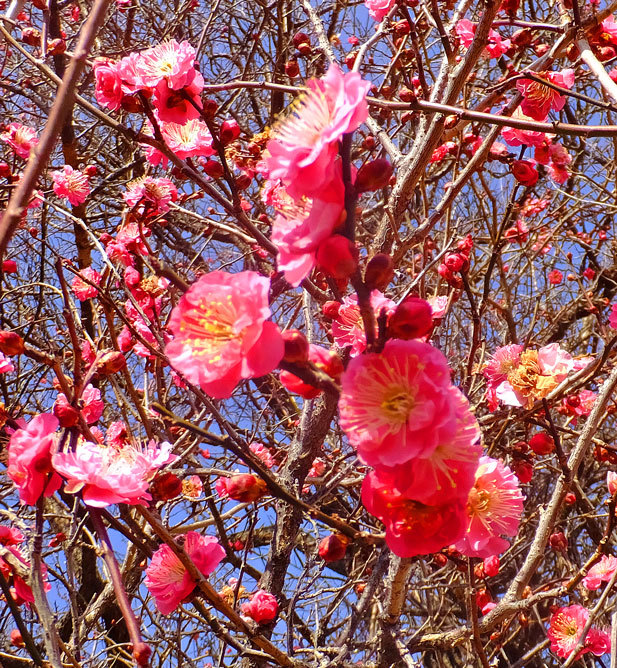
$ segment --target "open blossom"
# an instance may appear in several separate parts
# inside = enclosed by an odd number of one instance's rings
[[[74,451],[53,454],[52,462],[54,469],[66,479],[65,491],[69,493],[81,492],[84,504],[96,507],[104,507],[116,503],[126,503],[132,505],[145,505],[145,501],[152,500],[148,490],[149,481],[160,467],[176,460],[177,456],[171,453],[172,445],[165,442],[159,447],[152,441],[144,448],[128,444],[119,448],[84,441],[80,441]]]
[[[39,139],[35,130],[20,123],[10,123],[4,132],[0,133],[0,140],[8,144],[15,152],[18,156],[24,159],[28,159],[31,149],[38,144]]]
[[[64,165],[62,170],[53,171],[51,174],[53,179],[53,190],[57,196],[68,199],[71,205],[77,206],[85,201],[90,191],[90,186],[88,176],[84,173],[75,169],[69,165]]]
[[[129,183],[126,190],[123,195],[124,200],[129,206],[134,207],[140,204],[144,209],[157,214],[162,214],[168,212],[170,202],[175,202],[178,197],[178,192],[174,183],[169,178],[158,178],[147,176],[138,179]]]
[[[504,139],[509,146],[517,147],[522,145],[538,147],[546,146],[549,142],[552,135],[548,135],[543,132],[532,130],[527,130],[510,127],[504,127],[501,132]],[[534,121],[531,117],[527,116],[521,112],[519,107],[512,115],[512,119]]]
[[[163,81],[167,83],[172,89],[177,90],[183,88],[191,83],[196,73],[194,66],[196,54],[195,50],[188,41],[178,43],[175,39],[171,39],[139,53],[135,61],[135,66],[141,85],[145,88],[153,88]]]
[[[566,98],[558,92],[542,83],[529,79],[519,79],[516,84],[517,89],[523,96],[521,107],[522,113],[538,121],[544,121],[551,110],[560,111],[565,106]],[[538,72],[537,76],[546,80],[555,85],[569,89],[574,85],[574,69],[565,69],[561,72]]]
[[[417,501],[406,498],[393,488],[379,479],[375,471],[371,471],[364,480],[362,487],[362,501],[367,511],[381,520],[386,527],[386,543],[395,554],[403,558],[435,552],[459,539],[464,533],[466,520],[464,503],[458,502],[434,506],[425,505]]]
[[[395,3],[395,0],[365,0],[364,3],[368,10],[370,15],[374,20],[379,22],[383,20]]]
[[[510,39],[503,39],[497,31],[491,29],[489,32],[487,45],[483,52],[484,57],[499,58],[510,48],[511,44]],[[469,48],[473,40],[477,26],[467,19],[460,19],[456,25],[455,30],[462,43],[465,48]]]
[[[77,297],[80,301],[85,301],[96,296],[98,292],[98,290],[96,286],[100,284],[102,277],[98,272],[90,267],[88,267],[80,271],[80,273],[73,278],[71,286]],[[84,277],[89,282],[83,281]],[[92,282],[96,285],[91,285]]]
[[[495,388],[502,382],[507,380],[509,373],[519,365],[521,353],[523,352],[523,346],[518,344],[510,344],[505,346],[498,348],[484,368],[482,372],[487,381],[489,387]]]
[[[19,605],[24,603],[29,604],[34,603],[34,596],[31,588],[18,573],[23,571],[30,572],[31,563],[15,545],[17,543],[6,543],[8,553],[11,555],[12,559],[4,559],[0,556],[0,572],[3,576],[11,585],[14,600]],[[41,567],[41,572],[43,579],[43,587],[46,592],[51,590],[51,586],[48,582],[46,565],[42,562]],[[16,562],[16,567],[12,564]],[[21,537],[24,538],[22,533]]]
[[[8,373],[13,372],[15,368],[13,364],[10,359],[5,356],[4,354],[0,353],[0,373]]]
[[[263,443],[257,442],[253,442],[249,445],[249,449],[265,464],[267,468],[271,469],[276,463],[276,461],[274,457]]]
[[[343,74],[338,65],[332,64],[323,79],[308,81],[309,92],[297,101],[291,114],[275,127],[273,137],[267,144],[267,165],[271,179],[281,179],[292,197],[315,196],[333,179],[338,143],[343,134],[354,131],[368,116],[366,97],[370,88],[370,82],[362,80],[360,74],[353,72]]]
[[[175,90],[165,81],[159,82],[154,91],[154,103],[158,119],[162,122],[183,124],[189,120],[200,118],[199,108],[202,109],[201,95],[204,85],[203,76],[196,71],[192,82],[179,90]]]
[[[167,544],[163,544],[153,555],[152,559],[146,570],[145,585],[154,599],[158,610],[165,615],[172,613],[193,591],[197,583],[191,576],[180,560]],[[216,568],[225,556],[225,551],[215,537],[201,535],[193,530],[178,538],[182,540],[183,548],[203,576],[208,577]]]
[[[201,156],[207,157],[214,155],[215,151],[212,147],[212,138],[207,126],[204,122],[198,119],[192,119],[183,124],[173,123],[160,123],[161,134],[167,146],[178,158],[183,159],[190,157]],[[151,164],[166,167],[168,162],[168,158],[152,146],[142,145],[146,157]]]
[[[92,424],[96,422],[101,418],[104,408],[104,403],[101,399],[101,393],[99,389],[94,387],[89,383],[84,389],[81,396],[81,412],[87,424]],[[55,405],[64,408],[70,405],[64,393],[59,393],[56,400]]]
[[[337,345],[341,348],[351,346],[351,356],[355,357],[364,351],[366,347],[366,338],[363,320],[358,303],[356,294],[344,297],[336,317],[332,323],[332,335]],[[376,330],[377,335],[377,319],[384,308],[389,315],[396,309],[396,303],[386,297],[377,290],[372,290],[370,302],[375,314]]]
[[[466,509],[468,523],[464,537],[456,543],[456,549],[468,556],[486,557],[500,553],[509,547],[509,542],[500,536],[516,536],[523,509],[523,496],[519,488],[518,480],[509,468],[498,460],[483,456],[476,472],[474,485],[469,493]]]
[[[589,611],[579,604],[560,608],[551,616],[549,629],[547,635],[551,642],[550,648],[558,657],[566,658],[571,655],[578,643],[589,617]],[[586,636],[583,647],[577,656],[579,657],[586,653],[591,652],[597,656],[610,652],[610,639],[607,633],[592,627]]]
[[[98,103],[114,111],[120,108],[122,100],[125,94],[122,87],[122,79],[119,72],[118,65],[115,61],[105,58],[96,58],[93,62],[93,70],[95,77],[95,96]]]
[[[415,340],[389,340],[381,354],[372,353],[359,356],[351,360],[342,378],[342,392],[339,400],[340,424],[363,462],[375,467],[394,467],[417,457],[429,457],[439,445],[451,441],[458,427],[457,415],[462,410],[457,396],[451,392],[450,371],[446,359],[440,351],[428,344]]]
[[[263,376],[275,368],[283,356],[283,341],[278,325],[266,321],[270,314],[268,302],[269,280],[252,271],[246,271],[233,274],[220,271],[214,271],[202,277],[186,292],[172,312],[169,323],[174,339],[166,346],[166,353],[172,365],[203,390],[215,398],[229,397],[241,379]]]
[[[251,597],[247,603],[242,604],[241,609],[242,613],[252,618],[258,624],[262,624],[270,622],[274,620],[278,612],[278,603],[275,596],[263,590],[257,590]]]
[[[41,495],[50,496],[60,487],[61,481],[60,477],[54,473],[52,465],[52,457],[56,443],[55,433],[58,427],[58,420],[52,414],[40,414],[18,429],[11,436],[8,448],[8,464],[7,473],[18,489],[21,502],[30,505],[36,505]]]
[[[590,390],[582,390],[577,393],[569,395],[563,398],[558,410],[562,414],[572,417],[572,423],[576,426],[578,417],[583,417],[589,415],[597,398],[597,394]]]
[[[598,563],[597,563],[589,569],[588,574],[583,578],[582,583],[588,590],[596,590],[600,587],[602,582],[609,582],[617,569],[617,559],[611,555],[603,555]]]

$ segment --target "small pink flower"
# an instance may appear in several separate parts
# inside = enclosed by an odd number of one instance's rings
[[[193,591],[197,583],[190,575],[180,560],[167,544],[163,544],[154,554],[151,561],[146,570],[145,585],[154,599],[158,610],[165,615],[171,614]],[[225,556],[225,551],[215,537],[203,536],[196,532],[191,531],[179,537],[183,542],[184,550],[204,577],[211,575]]]
[[[186,478],[182,481],[182,494],[192,499],[196,499],[200,497],[203,493],[203,484],[198,475],[193,475]]]
[[[308,81],[309,92],[295,105],[291,114],[275,127],[272,139],[268,142],[267,149],[270,154],[266,161],[272,179],[281,179],[291,197],[315,196],[332,180],[339,140],[343,134],[354,131],[368,116],[366,97],[370,88],[370,82],[362,80],[359,74],[354,72],[343,74],[337,65],[333,63],[323,79]]]
[[[56,446],[56,437],[55,433],[58,427],[58,421],[52,414],[39,414],[12,434],[9,441],[7,474],[18,488],[21,502],[30,505],[35,505],[42,494],[49,496],[55,492],[60,486],[61,480],[52,468],[52,455]]]
[[[106,434],[105,441],[107,445],[118,449],[124,446],[128,437],[128,432],[126,424],[124,421],[115,421],[110,424]]]
[[[488,387],[494,389],[501,383],[507,379],[508,373],[519,365],[521,354],[523,350],[523,346],[516,344],[510,344],[497,349],[485,367],[482,372],[487,381]]]
[[[547,635],[551,642],[551,649],[558,657],[566,658],[570,656],[577,645],[589,617],[589,611],[579,604],[560,608],[551,616],[549,629]],[[582,649],[577,656],[579,657],[590,651],[597,656],[610,652],[610,641],[608,634],[593,628],[589,630]]]
[[[509,468],[498,460],[482,456],[475,477],[475,483],[468,496],[467,505],[468,524],[464,537],[455,544],[456,549],[468,556],[486,557],[503,552],[509,546],[509,542],[499,536],[516,536],[523,509],[523,496],[519,488],[518,480]]]
[[[100,284],[102,277],[98,272],[90,267],[88,267],[80,271],[79,275],[75,276],[72,281],[71,286],[77,297],[82,302],[94,297],[98,294],[98,290],[95,286]],[[83,280],[85,278],[89,283]],[[91,285],[90,283],[94,283],[96,285]]]
[[[434,320],[438,320],[444,317],[446,313],[449,301],[449,297],[445,295],[427,298],[427,300],[430,306],[431,306],[432,316]]]
[[[340,424],[363,462],[375,467],[395,467],[417,457],[430,457],[439,445],[451,441],[458,428],[457,420],[461,407],[455,394],[451,392],[450,370],[443,354],[431,345],[414,340],[389,340],[381,354],[369,353],[352,359],[342,377],[342,392],[339,400]]]
[[[215,151],[212,147],[212,138],[206,124],[198,119],[192,119],[183,124],[172,123],[160,123],[161,135],[169,149],[176,154],[178,158],[183,159],[190,157],[201,156],[208,157],[214,155]],[[142,145],[146,157],[151,164],[166,167],[169,159],[156,149],[147,145]]]
[[[610,471],[607,474],[607,485],[608,491],[611,496],[614,495],[617,490],[617,473]]]
[[[124,200],[129,206],[134,207],[140,204],[150,212],[158,214],[166,213],[169,209],[170,202],[175,202],[178,197],[178,192],[176,187],[170,179],[166,178],[158,178],[147,176],[131,182],[127,185],[127,190],[123,195]]]
[[[10,123],[4,132],[0,134],[0,139],[9,145],[15,152],[18,156],[24,159],[28,159],[30,152],[38,143],[39,139],[34,129],[19,123]]]
[[[268,623],[274,620],[278,612],[278,603],[275,596],[263,590],[259,590],[251,596],[249,602],[242,604],[241,609],[242,613],[252,618],[258,624]]]
[[[517,147],[523,145],[527,146],[542,147],[546,146],[550,142],[549,137],[546,133],[533,130],[526,130],[509,127],[504,127],[501,132],[504,139],[509,146]],[[512,115],[512,119],[518,119],[522,120],[533,121],[531,117],[525,116],[518,108]]]
[[[551,110],[560,111],[565,106],[566,98],[556,91],[541,83],[528,79],[520,79],[516,84],[517,90],[524,96],[521,105],[521,109],[524,114],[538,121],[544,121]],[[574,84],[574,69],[566,69],[561,72],[542,72],[537,75],[560,87],[570,89]]]
[[[96,58],[93,63],[93,69],[95,77],[95,96],[98,103],[114,111],[120,108],[124,93],[122,89],[122,80],[118,70],[118,63],[106,58]]]
[[[588,590],[596,590],[600,587],[602,582],[609,582],[617,569],[617,559],[613,556],[603,555],[598,563],[597,563],[589,570],[587,575],[583,578],[582,583]]]
[[[84,173],[74,169],[69,165],[64,165],[63,171],[53,171],[51,174],[54,182],[53,189],[57,196],[68,199],[71,205],[77,206],[85,201],[90,191],[88,176]]]
[[[571,355],[560,347],[558,343],[553,343],[538,349],[538,361],[543,375],[552,375],[560,382],[565,379],[572,370],[574,365],[574,361]]]
[[[234,274],[215,270],[201,277],[184,295],[171,313],[169,327],[175,339],[166,346],[166,353],[172,365],[203,390],[215,398],[229,397],[241,379],[263,376],[275,368],[283,356],[283,340],[277,325],[266,320],[271,316],[268,302],[269,280],[250,270]]]
[[[273,467],[276,463],[275,459],[268,449],[262,443],[256,442],[252,442],[249,446],[250,449],[269,469]]]
[[[11,360],[1,353],[0,354],[0,373],[9,373],[14,372],[15,368]]]
[[[153,88],[162,82],[166,82],[171,89],[178,90],[183,88],[191,83],[196,73],[194,66],[196,54],[195,50],[188,41],[178,42],[173,39],[139,53],[135,61],[135,69],[139,77],[139,82],[143,88]]]
[[[148,490],[148,481],[160,467],[177,459],[176,455],[171,454],[172,446],[168,443],[162,443],[159,449],[152,441],[145,449],[127,444],[121,448],[80,441],[74,451],[53,454],[52,462],[54,469],[66,479],[65,492],[70,493],[82,492],[83,503],[90,506],[103,507],[116,503],[126,503],[132,505],[145,505],[145,501],[152,500]]]
[[[388,13],[394,4],[396,0],[365,0],[363,4],[368,8],[370,16],[376,21],[381,22]]]
[[[367,511],[381,520],[386,527],[386,543],[395,554],[403,558],[435,552],[459,539],[465,531],[465,502],[452,502],[437,506],[428,506],[404,497],[394,489],[381,481],[375,471],[371,471],[364,480],[362,487],[362,501]]]
[[[165,123],[174,123],[182,125],[188,121],[200,118],[199,108],[202,108],[201,95],[204,84],[203,76],[195,71],[195,75],[191,82],[181,89],[177,90],[173,88],[165,81],[161,81],[154,90],[154,103],[158,119]],[[191,99],[196,104],[191,104],[187,97]]]
[[[489,32],[487,45],[483,52],[483,57],[496,58],[500,58],[510,48],[511,44],[510,39],[503,39],[497,31],[491,29]],[[456,33],[460,39],[463,46],[467,49],[472,44],[477,26],[467,19],[462,19],[457,22],[455,29]]]
[[[363,320],[357,300],[356,294],[345,297],[339,309],[338,314],[332,323],[332,334],[335,342],[341,349],[351,345],[351,356],[355,357],[364,351],[366,347],[366,339]],[[377,290],[373,290],[371,294],[371,305],[375,314],[375,321],[384,308],[388,314],[393,313],[397,305]],[[377,332],[377,321],[376,323],[376,334]]]

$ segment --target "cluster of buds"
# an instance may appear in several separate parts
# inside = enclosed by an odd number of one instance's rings
[[[474,244],[471,235],[467,235],[465,238],[458,242],[456,251],[446,255],[443,262],[438,267],[438,273],[448,284],[455,288],[460,289],[463,284],[460,274],[468,272],[470,264],[469,257]]]
[[[511,460],[510,467],[521,483],[528,483],[532,479],[533,473],[533,465],[534,453],[529,448],[529,444],[524,441],[519,441],[512,446],[511,455]]]

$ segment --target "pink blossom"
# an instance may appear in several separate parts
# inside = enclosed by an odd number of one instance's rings
[[[155,88],[160,82],[165,82],[174,90],[180,90],[191,83],[196,73],[194,66],[196,54],[195,50],[188,41],[178,43],[175,38],[139,53],[134,62],[134,66],[139,78],[139,82],[142,88]]]
[[[241,379],[263,376],[275,368],[283,355],[283,341],[278,326],[265,320],[270,317],[268,298],[270,281],[254,272],[248,271],[232,274],[220,271],[215,271],[201,277],[184,295],[171,313],[169,327],[175,339],[166,346],[166,353],[172,365],[203,390],[215,398],[229,397]]]
[[[501,134],[508,145],[515,147],[523,145],[529,146],[540,147],[546,146],[550,141],[549,137],[546,133],[533,130],[527,130],[510,127],[503,127]],[[534,121],[531,117],[524,115],[519,108],[512,115],[512,119]]]
[[[12,545],[7,545],[7,550],[11,555],[14,561],[18,562],[19,565],[17,569],[6,560],[0,557],[0,571],[6,580],[12,579],[12,589],[14,592],[13,596],[19,606],[23,603],[29,604],[34,603],[34,598],[33,593],[29,585],[16,573],[23,568],[26,572],[30,570],[31,564],[18,548]],[[43,577],[43,587],[46,592],[52,590],[47,579],[47,568],[44,562],[41,566],[41,573]]]
[[[81,301],[85,301],[96,296],[98,294],[98,290],[96,286],[100,284],[102,277],[98,272],[90,267],[87,267],[79,272],[72,280],[71,286],[77,297]],[[86,278],[88,282],[82,280]],[[91,285],[90,283],[94,283],[96,285]]]
[[[296,288],[316,264],[316,252],[321,242],[329,237],[344,215],[344,187],[339,173],[315,199],[305,199],[295,202],[283,192],[278,192],[275,206],[279,212],[273,223],[271,237],[278,250],[277,264],[279,269],[284,272],[286,280]]]
[[[104,407],[104,403],[101,399],[101,391],[90,384],[83,390],[81,398],[81,412],[88,425],[92,424],[99,420],[102,415]],[[56,401],[56,405],[64,407],[69,405],[68,399],[63,393],[59,393]]]
[[[242,604],[241,609],[242,613],[252,618],[258,624],[268,623],[274,620],[278,612],[278,603],[275,596],[263,590],[257,590],[251,597],[247,603]]]
[[[151,499],[148,489],[148,481],[160,467],[177,459],[176,455],[171,454],[172,446],[165,442],[159,448],[152,441],[144,448],[127,444],[120,448],[105,446],[81,440],[74,451],[53,454],[52,462],[54,469],[66,479],[65,492],[70,493],[82,492],[82,498],[85,504],[96,507],[104,507],[116,503],[126,503],[132,505],[143,505]]]
[[[307,84],[309,92],[294,105],[292,113],[275,127],[273,137],[267,144],[268,155],[267,164],[271,178],[282,180],[291,196],[297,199],[306,196],[310,197],[319,193],[332,178],[339,141],[343,134],[351,132],[367,119],[368,113],[366,97],[370,88],[370,82],[362,80],[360,74],[353,72],[343,74],[337,65],[333,63],[322,80],[310,80]]]
[[[124,224],[117,234],[115,239],[112,239],[106,246],[106,250],[110,259],[114,260],[118,260],[125,266],[132,266],[134,263],[133,253],[140,256],[146,256],[149,254],[148,249],[142,237],[148,237],[151,233],[148,228],[142,228],[136,223]]]
[[[122,80],[118,68],[118,63],[106,58],[96,58],[93,63],[93,69],[95,77],[95,96],[98,103],[114,111],[120,108],[124,92],[122,88]]]
[[[427,300],[431,307],[433,319],[438,320],[444,317],[446,313],[449,301],[449,297],[445,295],[440,296],[430,297]]]
[[[38,143],[39,139],[35,130],[20,123],[10,123],[4,132],[0,134],[0,139],[9,145],[15,152],[18,156],[24,159],[28,159],[30,152]]]
[[[487,381],[488,387],[494,389],[500,384],[507,379],[509,372],[517,367],[519,363],[521,354],[523,350],[523,346],[516,344],[511,344],[498,348],[484,368],[482,372]]]
[[[90,186],[88,177],[86,174],[75,169],[69,165],[64,165],[62,171],[53,171],[51,174],[53,181],[53,190],[57,196],[68,199],[71,205],[77,206],[83,203],[90,192]]]
[[[561,405],[558,409],[559,412],[565,415],[571,416],[573,425],[577,423],[577,418],[589,415],[597,398],[597,394],[590,390],[582,390],[577,393],[566,396],[562,400]]]
[[[318,457],[313,461],[313,462],[309,471],[307,475],[307,479],[313,478],[317,478],[322,477],[326,469],[326,464],[324,460]]]
[[[178,192],[176,187],[170,179],[166,178],[158,178],[147,176],[138,179],[129,183],[123,197],[126,203],[131,207],[135,207],[139,204],[143,205],[144,210],[158,214],[166,213],[169,209],[170,202],[175,202],[178,197]]]
[[[203,76],[195,71],[195,76],[189,84],[179,90],[174,89],[165,81],[161,81],[154,90],[154,101],[157,117],[161,122],[183,124],[190,120],[201,118],[198,110],[202,108],[201,95],[204,84]],[[193,105],[187,97],[195,103]]]
[[[588,574],[583,578],[582,583],[588,590],[596,590],[600,587],[602,582],[609,582],[617,569],[617,559],[613,556],[603,555],[598,563],[597,563],[589,569]]]
[[[369,353],[352,359],[342,377],[342,392],[339,400],[340,424],[363,462],[375,467],[395,467],[417,457],[429,457],[440,444],[449,443],[456,433],[461,406],[455,393],[451,392],[450,370],[443,354],[431,345],[415,340],[389,340],[381,354]]]
[[[203,493],[203,484],[200,478],[196,475],[192,475],[184,479],[182,483],[182,493],[191,499],[196,499],[200,497]]]
[[[269,469],[273,467],[276,463],[275,459],[268,449],[262,443],[258,442],[253,442],[249,444],[249,448]]]
[[[435,552],[457,540],[463,535],[465,528],[465,506],[463,502],[448,503],[437,506],[428,506],[404,497],[392,487],[380,481],[376,471],[371,471],[364,480],[362,487],[362,501],[367,511],[381,520],[386,527],[386,543],[395,554],[403,558]]]
[[[475,475],[475,483],[468,496],[467,509],[468,523],[464,537],[456,543],[455,548],[467,556],[486,557],[503,552],[509,546],[509,542],[499,536],[516,536],[523,509],[523,496],[519,488],[518,480],[511,470],[500,461],[483,455]]]
[[[589,611],[579,604],[560,608],[551,616],[549,629],[547,635],[551,642],[551,649],[558,657],[566,658],[570,656],[577,645],[589,617]],[[607,634],[592,627],[587,634],[583,647],[577,656],[579,657],[590,651],[597,656],[610,652],[610,640]]]
[[[25,538],[22,532],[18,529],[14,527],[4,526],[6,525],[0,525],[0,545],[9,546],[19,545],[24,542]]]
[[[153,555],[150,563],[146,569],[145,585],[154,599],[158,610],[165,615],[169,615],[186,599],[190,596],[197,584],[180,560],[167,544],[163,544]],[[216,568],[225,556],[225,551],[215,537],[201,535],[193,530],[179,537],[182,541],[183,548],[203,576],[208,577]]]
[[[571,355],[560,347],[558,343],[553,343],[538,349],[538,360],[542,373],[546,375],[551,375],[555,377],[558,382],[563,381],[572,370],[574,365],[573,359]]]
[[[368,8],[370,16],[376,21],[381,22],[385,17],[395,3],[395,0],[364,0],[364,5]]]
[[[53,472],[52,461],[52,455],[56,446],[56,437],[55,433],[58,427],[58,421],[52,414],[39,414],[12,434],[9,441],[7,474],[18,488],[21,502],[30,505],[35,505],[42,494],[49,496],[55,492],[60,486],[62,480]]]
[[[503,39],[497,31],[491,29],[489,32],[487,45],[483,52],[483,57],[500,58],[510,48],[511,44],[510,39]],[[461,19],[456,23],[455,30],[465,48],[469,48],[473,40],[477,26],[467,19]]]
[[[366,347],[366,339],[363,320],[357,300],[356,294],[344,297],[343,301],[339,309],[338,314],[332,323],[332,334],[336,344],[341,348],[351,346],[351,356],[355,357],[364,351]],[[375,321],[384,308],[389,315],[396,309],[396,303],[386,297],[377,290],[372,290],[370,302],[375,314]]]
[[[608,491],[611,496],[617,492],[617,473],[610,471],[607,474],[607,485]]]
[[[551,110],[559,111],[565,106],[566,98],[556,91],[546,85],[530,79],[519,79],[516,84],[517,90],[524,96],[521,105],[521,109],[524,114],[538,121],[544,121]],[[574,85],[574,69],[565,69],[561,72],[541,72],[536,75],[558,86],[569,89]]]
[[[126,424],[124,421],[114,421],[109,426],[107,430],[105,441],[107,445],[118,449],[122,448],[125,444],[128,436],[128,432]]]
[[[161,133],[167,147],[181,159],[198,156],[208,157],[216,153],[212,146],[212,138],[206,124],[198,119],[192,119],[183,124],[172,123],[160,123]],[[168,160],[162,153],[153,147],[146,145],[142,145],[146,157],[151,164],[166,167]]]
[[[9,373],[14,372],[15,368],[11,360],[7,358],[4,354],[0,353],[0,373]]]

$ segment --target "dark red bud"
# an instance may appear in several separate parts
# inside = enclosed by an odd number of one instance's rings
[[[344,557],[350,541],[348,537],[344,535],[336,533],[322,539],[319,545],[319,556],[326,562],[332,562],[340,560]]]
[[[76,408],[64,403],[60,404],[56,403],[53,408],[53,412],[62,428],[67,428],[75,426],[79,421],[79,412]]]
[[[424,300],[417,297],[409,297],[399,305],[390,317],[389,324],[389,332],[391,337],[406,340],[418,338],[425,336],[432,330],[433,325],[432,310],[429,304]]]
[[[379,253],[371,258],[366,267],[365,272],[365,284],[369,290],[378,289],[376,290],[384,291],[394,276],[394,268],[392,258],[388,255],[383,253]]]
[[[309,359],[309,343],[304,334],[298,330],[297,329],[287,330],[282,333],[284,344],[284,353],[283,360],[286,362],[300,364],[306,364]]]
[[[158,501],[167,501],[179,496],[182,492],[182,482],[180,478],[171,472],[163,472],[154,479],[150,485],[150,491],[154,499]]]
[[[393,173],[393,167],[387,159],[383,158],[378,158],[363,165],[358,172],[355,183],[355,187],[358,193],[378,190],[387,186],[390,178]]]
[[[111,375],[121,370],[126,367],[126,360],[123,354],[118,351],[109,351],[102,356],[97,365],[98,372],[102,375]]]
[[[3,330],[5,331],[0,331],[0,352],[8,356],[12,356],[22,354],[25,350],[23,339],[20,335],[15,332]]]
[[[355,245],[345,237],[341,235],[332,235],[319,246],[317,253],[317,263],[324,273],[334,279],[345,279],[350,277],[356,271],[358,264],[359,252]]]

